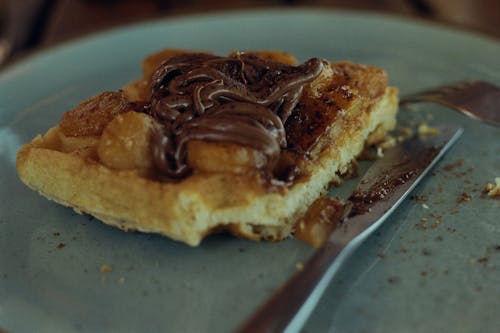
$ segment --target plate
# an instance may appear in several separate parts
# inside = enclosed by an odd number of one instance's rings
[[[140,74],[140,62],[148,54],[163,48],[204,49],[223,54],[235,49],[276,49],[289,51],[302,60],[315,56],[372,64],[386,69],[392,84],[398,86],[403,94],[439,84],[470,78],[486,79],[500,86],[500,46],[498,42],[476,35],[395,17],[354,12],[300,9],[235,12],[161,20],[118,29],[74,41],[36,54],[4,70],[0,77],[0,160],[2,173],[0,191],[0,327],[9,332],[228,332],[233,330],[296,270],[296,264],[304,261],[314,252],[308,245],[293,239],[275,243],[256,243],[221,235],[209,237],[197,249],[154,235],[122,232],[48,201],[31,191],[18,180],[15,169],[15,153],[21,145],[58,122],[60,115],[80,101],[101,91],[117,89]],[[500,327],[498,312],[500,288],[500,200],[481,197],[481,190],[500,173],[500,129],[471,120],[441,107],[423,104],[401,111],[401,122],[457,123],[465,128],[465,134],[428,177],[415,190],[413,200],[406,200],[378,231],[347,259],[305,327],[305,332],[470,331],[493,332]],[[333,195],[345,196],[353,187],[355,180],[331,191]],[[471,201],[459,201],[464,192],[471,196]]]

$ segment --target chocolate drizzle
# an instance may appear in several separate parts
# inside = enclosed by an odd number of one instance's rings
[[[168,179],[180,179],[190,174],[191,169],[187,163],[187,143],[192,140],[202,140],[216,142],[230,142],[250,147],[260,151],[266,156],[267,162],[260,168],[264,174],[270,175],[279,158],[281,150],[287,146],[286,133],[283,125],[294,109],[303,92],[304,85],[314,80],[322,71],[323,61],[317,58],[311,59],[299,66],[292,66],[264,60],[254,55],[241,53],[236,53],[228,57],[221,57],[200,53],[176,56],[162,64],[153,75],[151,97],[150,102],[143,110],[155,118],[160,125],[154,136],[153,153],[156,166]]]

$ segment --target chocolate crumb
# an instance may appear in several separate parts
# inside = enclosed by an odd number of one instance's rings
[[[391,276],[393,277],[389,277],[387,280],[387,282],[392,284],[396,284],[400,282],[401,278],[397,276]]]
[[[456,199],[457,203],[461,203],[463,202],[470,201],[472,197],[468,193],[464,192],[462,192],[461,196]]]
[[[461,167],[464,163],[464,161],[465,160],[461,159],[454,162],[446,165],[442,168],[446,171],[452,171],[457,168]]]
[[[430,256],[431,255],[431,251],[427,249],[423,249],[422,251],[422,255],[426,256]]]
[[[53,236],[56,237],[60,236],[60,232],[55,232],[54,231]]]
[[[436,228],[440,225],[444,223],[443,222],[442,220],[437,220],[432,224],[431,228],[435,229]]]
[[[418,202],[427,202],[428,200],[428,196],[426,195],[414,195],[413,194],[412,199]]]
[[[423,272],[420,272],[420,275],[425,277],[426,276],[429,274],[425,271],[421,271]]]
[[[57,246],[58,249],[61,249],[65,247],[66,245],[63,243],[59,243]]]
[[[399,252],[403,253],[407,253],[408,251],[408,249],[403,247],[401,247],[399,251]]]
[[[481,259],[480,257],[477,261],[480,263],[486,264],[487,263],[489,259],[486,257],[482,257]]]
[[[425,223],[416,223],[415,226],[416,229],[419,230],[426,230],[428,229],[428,225]]]

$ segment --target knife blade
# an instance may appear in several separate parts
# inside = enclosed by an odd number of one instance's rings
[[[362,178],[345,205],[347,213],[325,243],[307,262],[302,270],[298,272],[284,285],[251,317],[236,331],[241,333],[258,332],[298,332],[302,327],[320,299],[326,288],[341,265],[370,234],[379,227],[462,134],[463,128],[448,126],[438,128],[439,135],[422,137],[415,136],[386,151],[383,157],[374,162]]]

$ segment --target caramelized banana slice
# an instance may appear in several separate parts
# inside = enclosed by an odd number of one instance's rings
[[[95,147],[99,141],[99,136],[76,136],[78,137],[71,136],[67,136],[60,131],[58,131],[60,143],[60,150],[64,152],[72,152],[80,149],[89,148],[95,148]]]
[[[59,127],[64,135],[76,137],[83,136],[99,136],[108,123],[116,116],[129,110],[130,106],[122,91],[116,92],[104,92],[99,94],[76,106],[73,110],[64,113],[61,119]]]
[[[187,158],[187,162],[194,170],[202,172],[217,172],[241,174],[254,172],[264,166],[266,162],[266,156],[260,151],[237,144],[225,143],[216,143],[197,140],[193,140],[188,143]]]
[[[104,130],[98,144],[97,151],[100,161],[105,165],[114,169],[133,169],[146,170],[151,168],[152,164],[152,159],[150,143],[154,122],[152,118],[146,114],[134,112],[128,112],[124,114],[119,115],[108,124]]]

